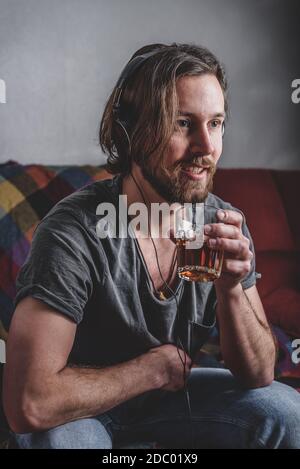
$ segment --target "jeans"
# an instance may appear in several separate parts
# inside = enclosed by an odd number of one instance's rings
[[[131,446],[140,442],[152,441],[164,448],[248,448],[252,449],[257,448],[300,448],[300,394],[290,387],[276,382],[267,387],[255,389],[242,389],[228,370],[203,368],[194,368],[191,372],[188,382],[191,410],[191,420],[190,420],[184,391],[158,393],[157,402],[149,414],[145,413],[142,418],[138,415],[126,419],[126,403],[122,404],[122,412],[118,412],[114,409],[104,414],[91,418],[82,419],[70,422],[46,431],[15,435],[19,448],[64,448],[109,449],[131,444]]]

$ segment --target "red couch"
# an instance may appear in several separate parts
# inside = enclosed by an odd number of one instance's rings
[[[280,171],[260,169],[224,169],[217,172],[215,182],[215,193],[239,208],[245,213],[248,225],[253,238],[256,251],[257,271],[262,274],[262,278],[256,283],[270,322],[295,337],[300,338],[300,218],[298,214],[298,203],[300,199],[300,171]]]

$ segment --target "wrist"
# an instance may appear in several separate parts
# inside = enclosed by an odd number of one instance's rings
[[[141,370],[146,373],[145,378],[148,384],[149,390],[154,390],[161,389],[165,384],[166,380],[164,371],[162,366],[158,359],[157,355],[152,353],[151,348],[149,351],[137,358],[140,364]]]
[[[236,284],[226,284],[222,283],[217,280],[214,283],[218,300],[218,301],[223,298],[233,299],[236,298],[240,297],[241,294],[243,290],[241,283],[239,282]]]

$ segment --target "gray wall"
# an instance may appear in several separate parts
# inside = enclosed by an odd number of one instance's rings
[[[299,0],[45,0],[0,0],[0,79],[5,79],[7,91],[7,104],[0,104],[0,163],[10,158],[25,163],[33,162],[59,164],[86,163],[97,164],[104,161],[97,143],[97,132],[101,111],[122,67],[137,48],[150,42],[196,42],[210,47],[227,67],[230,83],[231,112],[221,165],[227,167],[300,168],[299,147],[299,128],[300,106],[291,103],[291,81],[300,77],[299,43],[300,33],[297,29],[300,16]]]

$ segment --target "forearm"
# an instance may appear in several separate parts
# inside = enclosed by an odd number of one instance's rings
[[[147,355],[143,355],[127,362],[106,368],[99,369],[76,367],[66,367],[58,373],[44,378],[42,385],[31,383],[31,389],[24,392],[28,404],[26,419],[23,425],[28,427],[21,432],[30,431],[38,431],[54,427],[72,420],[90,417],[101,414],[128,400],[146,392],[159,387],[159,380],[151,371],[151,366],[148,366]]]
[[[220,328],[220,335],[222,354],[227,367],[231,370],[234,375],[238,378],[246,385],[252,387],[262,386],[268,384],[273,380],[276,351],[272,333],[266,320],[261,320],[259,314],[253,308],[242,288],[241,284],[228,291],[216,287],[218,303],[217,312]]]

